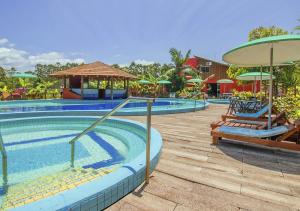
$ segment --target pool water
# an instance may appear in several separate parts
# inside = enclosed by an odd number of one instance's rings
[[[68,142],[78,134],[93,123],[95,119],[83,117],[45,117],[43,118],[32,118],[7,121],[1,123],[1,132],[8,159],[8,180],[9,184],[14,184],[30,180],[39,177],[68,169],[70,166],[71,146]],[[85,168],[98,169],[113,166],[119,166],[130,161],[139,155],[145,148],[145,130],[137,127],[133,124],[121,124],[114,120],[108,120],[78,140],[75,145],[75,166]],[[2,179],[2,168],[0,172]]]
[[[40,116],[58,116],[65,115],[69,116],[82,115],[92,116],[105,114],[120,104],[124,100],[66,100],[60,99],[53,100],[30,100],[8,101],[0,101],[0,119]],[[208,103],[200,100],[179,99],[167,98],[157,98],[153,104],[152,109],[152,114],[164,114],[185,112],[189,112],[197,110],[201,110],[207,107]],[[144,101],[131,101],[115,113],[115,115],[147,115],[147,103]]]
[[[122,101],[116,100],[118,101],[97,101],[90,101],[90,102],[86,100],[82,101],[62,100],[60,101],[54,101],[53,103],[46,101],[44,103],[40,102],[27,102],[21,101],[13,103],[5,103],[5,102],[0,104],[0,112],[17,112],[38,111],[46,111],[69,110],[109,110],[115,108]],[[147,106],[147,102],[130,102],[123,107],[125,108],[138,108]],[[179,102],[161,101],[157,101],[153,103],[153,106],[168,106],[176,104],[179,104]]]

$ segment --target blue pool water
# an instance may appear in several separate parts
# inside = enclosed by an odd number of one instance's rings
[[[68,142],[96,120],[86,117],[44,117],[42,118],[34,118],[0,121],[0,127],[2,136],[8,159],[8,178],[9,184],[15,184],[64,170],[70,167],[71,146]],[[145,148],[145,130],[138,128],[131,124],[121,124],[114,120],[107,120],[101,125],[97,127],[78,140],[75,145],[75,166],[85,168],[97,169],[126,163],[138,156]],[[2,178],[2,170],[0,167],[0,178]],[[2,161],[2,156],[0,156],[0,164]]]
[[[8,174],[15,173],[19,173],[33,170],[41,168],[46,164],[50,166],[61,163],[69,162],[70,158],[66,156],[70,151],[68,143],[55,143],[57,144],[52,144],[46,147],[42,146],[23,148],[14,150],[10,150],[7,152],[8,160]],[[75,153],[78,159],[84,158],[90,155],[87,150],[79,142]],[[2,167],[0,171],[2,175]],[[47,156],[52,154],[54,156]],[[54,153],[51,152],[56,152]]]
[[[83,114],[89,116],[101,115],[105,114],[110,110],[114,108],[122,102],[122,100],[61,100],[54,100],[39,100],[5,101],[0,101],[0,119],[40,116],[81,115]],[[172,113],[189,112],[197,110],[201,110],[208,106],[208,103],[200,100],[179,99],[167,98],[157,98],[153,104],[152,109],[152,114],[165,114]],[[133,101],[135,102],[130,102],[121,109],[117,111],[116,115],[143,115],[147,114],[147,103],[144,101]]]
[[[108,110],[112,109],[121,103],[119,101],[111,102],[105,102],[100,103],[92,104],[91,103],[87,104],[83,101],[82,104],[75,104],[79,102],[74,102],[74,105],[67,104],[46,106],[48,105],[47,104],[44,106],[40,104],[40,105],[31,106],[31,105],[22,104],[21,100],[19,105],[12,106],[10,105],[6,106],[0,104],[0,112],[18,112],[39,111],[48,111],[67,110],[71,110],[69,111],[78,110]],[[137,108],[144,107],[148,106],[146,102],[130,102],[123,107],[126,108]],[[180,104],[177,102],[162,101],[158,101],[153,103],[153,106],[167,106],[176,104]]]

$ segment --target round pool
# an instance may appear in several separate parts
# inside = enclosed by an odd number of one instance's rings
[[[102,209],[118,200],[143,182],[145,173],[145,151],[146,129],[144,125],[133,121],[117,119],[109,119],[78,140],[75,145],[75,168],[70,168],[71,148],[69,141],[93,123],[98,118],[83,116],[65,116],[63,117],[42,117],[11,119],[0,121],[2,138],[7,155],[8,189],[2,196],[2,208],[14,208],[22,210],[49,210],[68,209],[85,206],[91,207],[95,206]],[[161,135],[152,127],[151,132],[151,164],[152,170],[157,164],[162,144]],[[1,179],[3,175],[2,169],[0,167]],[[93,199],[93,203],[88,202]]]
[[[67,100],[59,99],[54,100],[30,100],[8,101],[0,101],[0,117],[3,118],[26,117],[38,116],[45,115],[49,116],[58,115],[73,115],[75,116],[79,114],[92,116],[105,114],[108,111],[112,109],[122,102],[122,100]],[[208,106],[208,102],[184,99],[158,98],[153,104],[152,110],[152,114],[164,114],[185,112],[189,112],[197,110],[201,110]],[[131,101],[123,108],[114,114],[116,115],[145,115],[146,111],[147,103],[144,101]]]

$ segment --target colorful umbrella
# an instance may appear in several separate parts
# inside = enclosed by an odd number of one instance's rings
[[[230,84],[234,83],[232,80],[228,79],[221,79],[216,82],[218,83],[226,84]]]
[[[194,78],[196,79],[190,79],[185,82],[189,83],[202,83],[203,81],[203,80],[199,78]]]
[[[223,56],[223,60],[228,63],[246,67],[261,66],[270,66],[270,73],[269,96],[269,107],[268,124],[268,128],[271,128],[272,100],[273,92],[272,94],[273,80],[273,65],[281,65],[289,62],[294,61],[300,60],[300,35],[278,35],[254,40],[243,44],[227,52]]]
[[[139,80],[138,83],[141,84],[152,84],[150,81],[146,80]]]
[[[219,79],[221,80],[217,80],[217,84],[229,84],[233,84],[235,82],[229,79]],[[224,86],[224,93],[226,89],[226,87],[225,86],[227,85],[225,85]]]
[[[156,83],[158,84],[170,84],[173,83],[167,80],[161,80]]]

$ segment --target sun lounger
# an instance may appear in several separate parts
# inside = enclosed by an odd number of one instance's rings
[[[268,113],[269,109],[269,106],[267,105],[258,111],[254,113],[237,113],[234,115],[222,115],[222,120],[225,121],[227,120],[225,119],[237,119],[252,120],[257,119],[255,120],[260,120],[264,119],[264,116]]]
[[[300,145],[293,142],[288,141],[288,138],[296,133],[300,133],[300,124],[294,124],[296,125],[282,126],[278,126],[271,129],[261,130],[257,130],[253,129],[236,127],[224,126],[218,127],[212,130],[211,134],[212,136],[212,140],[213,144],[218,144],[219,140],[223,138],[244,142],[252,143],[266,146],[300,151]]]
[[[267,122],[267,118],[260,118],[256,119],[254,118],[252,119],[251,117],[251,120],[245,119],[230,119],[226,121],[220,121],[214,122],[211,124],[211,128],[213,129],[217,127],[224,126],[239,127],[243,128],[258,129],[266,129],[268,125]],[[286,123],[291,124],[287,118],[285,112],[281,112],[277,115],[272,117],[272,121],[271,122],[272,126],[278,126],[286,124]]]
[[[211,128],[214,129],[217,127],[225,126],[236,127],[246,128],[255,129],[263,129],[267,127],[267,122],[263,121],[259,121],[243,120],[231,120],[225,121],[219,120],[221,121],[216,121],[212,123],[211,124]]]

